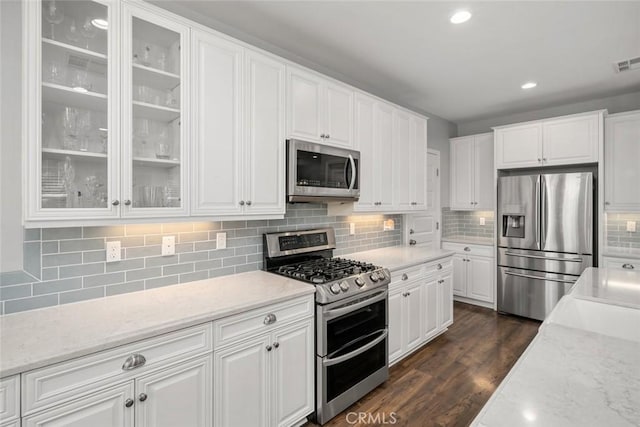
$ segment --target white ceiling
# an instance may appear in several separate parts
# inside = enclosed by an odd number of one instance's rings
[[[214,20],[269,45],[332,71],[379,95],[424,112],[429,112],[454,122],[468,121],[623,93],[640,89],[640,70],[617,74],[613,70],[614,61],[640,56],[640,1],[574,2],[452,2],[358,1],[180,1],[180,7],[191,12],[202,21]],[[474,17],[466,23],[455,26],[449,22],[450,15],[461,6],[471,11]],[[538,88],[526,91],[519,86],[529,80],[538,82]]]

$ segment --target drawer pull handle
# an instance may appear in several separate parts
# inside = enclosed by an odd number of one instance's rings
[[[129,398],[125,400],[125,407],[129,408],[134,405],[134,400],[130,398]]]
[[[146,358],[141,354],[137,354],[137,353],[129,356],[125,361],[122,367],[122,369],[126,371],[131,370],[138,368],[142,366],[146,363]]]
[[[402,275],[401,279],[404,281],[408,280],[408,276],[406,273]]]
[[[441,264],[439,264],[441,263],[437,264],[437,269],[440,270],[443,268]]]
[[[270,313],[265,317],[263,322],[265,325],[269,325],[275,323],[277,320],[276,315],[272,313]]]
[[[143,393],[142,392],[139,396],[139,401],[143,402],[147,400],[148,397],[147,394]]]
[[[626,263],[621,266],[625,269],[633,269],[636,267],[632,264]]]

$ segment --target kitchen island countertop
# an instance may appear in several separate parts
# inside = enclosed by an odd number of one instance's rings
[[[417,246],[397,246],[360,252],[345,255],[345,257],[374,264],[388,269],[393,271],[444,258],[454,254],[454,252],[440,249],[433,249]]]
[[[301,296],[314,294],[315,288],[311,285],[264,271],[254,271],[154,289],[0,316],[0,378],[144,339]]]

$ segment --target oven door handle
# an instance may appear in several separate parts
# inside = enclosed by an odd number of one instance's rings
[[[380,336],[367,344],[347,354],[340,356],[336,358],[327,358],[322,362],[324,367],[335,365],[343,362],[361,354],[369,350],[387,338],[388,334],[388,328],[380,331],[376,331],[376,333],[380,333]]]
[[[323,313],[323,319],[328,320],[341,316],[345,314],[367,306],[379,301],[386,299],[388,291],[384,290],[372,296],[357,303],[353,304],[348,304],[337,308],[331,309]]]

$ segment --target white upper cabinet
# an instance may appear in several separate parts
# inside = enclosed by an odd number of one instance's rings
[[[427,191],[427,119],[413,114],[411,118],[410,138],[411,142],[410,153],[411,164],[413,169],[412,178],[410,179],[412,199],[412,210],[428,210]]]
[[[211,33],[193,30],[193,65],[194,75],[192,96],[194,108],[194,117],[192,155],[192,215],[280,215],[284,213],[284,93],[285,65],[267,55],[249,50]]]
[[[377,205],[380,210],[393,210],[393,175],[392,170],[393,160],[395,156],[392,143],[393,135],[393,107],[388,104],[380,102],[376,102],[374,109],[374,174],[376,178],[374,187],[377,188]]]
[[[598,162],[599,154],[599,147],[602,137],[603,111],[591,112],[520,124],[499,127],[495,128],[495,157],[497,169],[502,169],[592,163]]]
[[[494,198],[493,133],[482,134],[450,139],[451,155],[451,209],[458,210],[493,210]]]
[[[287,132],[289,137],[347,147],[353,147],[354,91],[350,88],[311,72],[291,66],[287,66],[287,117],[288,127]]]
[[[605,211],[640,211],[640,111],[617,114],[608,116],[605,120]]]
[[[359,178],[360,186],[360,198],[356,205],[356,209],[374,209],[377,200],[376,175],[378,170],[374,145],[375,120],[374,113],[375,105],[377,101],[373,98],[357,92],[355,97],[354,130],[354,148],[360,151],[360,174]]]
[[[410,210],[413,203],[411,187],[412,175],[411,140],[410,136],[411,132],[411,121],[410,116],[407,112],[398,109],[394,109],[393,114],[393,149],[394,153],[393,162],[393,200],[394,206],[401,210]]]

